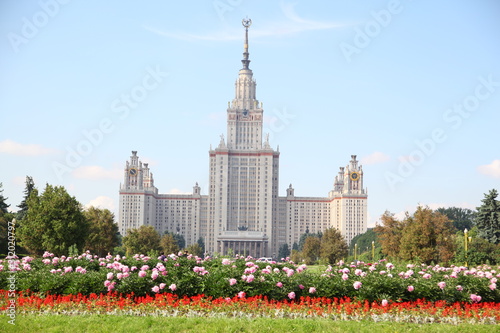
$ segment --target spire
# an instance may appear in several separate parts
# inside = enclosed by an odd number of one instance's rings
[[[249,65],[250,61],[249,59],[248,44],[248,29],[251,25],[252,23],[251,19],[247,18],[246,18],[242,20],[242,24],[245,28],[245,39],[243,57],[242,63],[243,65],[243,69],[249,69]]]

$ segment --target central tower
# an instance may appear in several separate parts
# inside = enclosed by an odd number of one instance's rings
[[[245,38],[242,64],[243,68],[240,69],[238,78],[235,84],[235,97],[227,109],[227,144],[229,149],[236,149],[245,150],[260,149],[262,146],[262,128],[263,110],[256,97],[256,83],[253,77],[253,71],[249,68],[248,35],[248,30],[252,22],[250,19],[244,19],[242,23],[245,28]]]
[[[223,134],[216,149],[210,150],[210,179],[208,217],[208,244],[215,244],[216,248],[208,249],[209,252],[228,253],[256,256],[271,256],[276,253],[277,221],[276,215],[278,195],[279,161],[279,153],[271,148],[267,139],[263,142],[262,124],[264,111],[256,98],[256,83],[249,65],[249,55],[248,30],[252,23],[250,19],[244,19],[242,23],[245,30],[244,50],[242,64],[235,85],[235,98],[228,104],[227,115],[227,144]]]

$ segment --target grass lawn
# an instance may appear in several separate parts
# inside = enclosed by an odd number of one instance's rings
[[[8,318],[4,314],[0,318],[0,332],[97,332],[101,333],[110,332],[173,332],[177,333],[186,332],[208,333],[221,332],[275,332],[305,332],[309,333],[324,332],[440,332],[492,332],[496,330],[494,325],[462,325],[456,326],[445,324],[417,324],[384,322],[376,323],[372,322],[336,321],[321,319],[314,320],[302,319],[275,319],[263,318],[253,319],[231,318],[207,318],[155,317],[149,316],[143,317],[131,316],[97,315],[65,316],[61,315],[18,315],[15,321],[15,326],[8,323]]]

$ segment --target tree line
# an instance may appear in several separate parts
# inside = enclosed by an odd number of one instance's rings
[[[492,189],[485,196],[480,207],[475,211],[468,209],[453,207],[433,210],[428,207],[419,206],[413,214],[406,213],[404,219],[397,219],[391,212],[385,212],[376,227],[354,238],[349,246],[339,231],[333,228],[314,234],[306,231],[290,249],[287,243],[279,246],[278,259],[290,256],[294,262],[317,263],[334,263],[341,259],[355,258],[367,261],[384,258],[394,260],[417,261],[428,263],[468,262],[473,263],[500,263],[500,203],[497,190]],[[129,230],[127,236],[121,238],[113,213],[107,209],[92,207],[86,209],[61,186],[46,185],[43,193],[39,193],[32,178],[28,176],[22,202],[17,206],[19,210],[15,213],[10,213],[0,182],[0,254],[7,254],[7,226],[9,221],[16,219],[16,253],[23,254],[42,255],[45,250],[60,256],[89,250],[93,253],[103,256],[109,253],[133,254],[138,253],[175,253],[186,250],[190,253],[202,256],[206,249],[202,238],[186,248],[184,236],[166,231],[162,236],[151,225]]]
[[[301,236],[298,243],[294,243],[291,250],[286,243],[279,248],[279,258],[290,256],[294,262],[316,263],[331,264],[341,259],[348,260],[360,260],[368,262],[379,259],[388,258],[393,261],[408,261],[428,263],[459,263],[480,264],[485,263],[500,264],[500,201],[497,200],[498,192],[494,189],[485,195],[481,206],[474,210],[456,207],[440,208],[433,210],[428,207],[419,206],[413,214],[407,213],[403,219],[396,218],[394,214],[387,211],[381,216],[380,221],[375,228],[369,228],[366,233],[355,236],[348,247],[339,233],[335,238],[327,237],[322,233],[309,233],[307,229]]]
[[[39,256],[48,251],[58,256],[81,253],[87,250],[102,257],[109,253],[120,254],[150,253],[158,254],[162,252],[169,254],[178,252],[185,249],[185,241],[183,235],[166,232],[161,237],[152,226],[143,226],[138,229],[132,229],[127,236],[123,237],[119,233],[114,214],[107,209],[102,209],[94,207],[84,208],[74,197],[69,195],[63,186],[53,186],[47,183],[43,193],[39,193],[32,178],[28,175],[22,202],[17,206],[19,210],[13,214],[8,211],[9,206],[6,202],[7,198],[3,196],[2,182],[0,185],[0,254],[7,254],[7,227],[9,222],[15,219],[15,231],[16,253]],[[193,254],[202,255],[204,251],[203,239],[199,239],[196,244],[189,246],[186,250]]]

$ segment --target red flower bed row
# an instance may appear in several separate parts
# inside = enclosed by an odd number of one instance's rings
[[[298,318],[315,318],[319,317],[336,319],[373,320],[386,320],[414,322],[446,322],[450,323],[477,322],[494,324],[500,322],[500,303],[486,302],[481,303],[457,302],[451,304],[444,301],[433,302],[422,300],[407,302],[374,302],[354,300],[349,298],[301,297],[294,300],[275,301],[263,296],[246,297],[242,295],[231,298],[214,298],[201,295],[190,297],[186,296],[182,297],[169,293],[163,293],[138,297],[133,294],[123,295],[115,293],[82,295],[40,295],[28,292],[17,292],[15,297],[7,291],[0,289],[0,310],[12,309],[13,299],[15,299],[15,313],[51,313],[76,315],[94,313],[152,315],[228,316],[228,317],[247,316]]]

